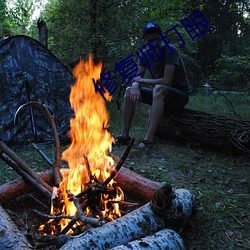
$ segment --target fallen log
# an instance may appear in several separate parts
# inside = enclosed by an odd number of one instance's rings
[[[129,242],[125,244],[120,245],[113,248],[110,250],[146,250],[144,249],[151,250],[161,250],[165,249],[172,250],[184,250],[186,249],[183,241],[181,237],[174,231],[170,229],[163,229],[153,234],[137,240]]]
[[[187,190],[182,189],[177,192],[172,190],[170,186],[164,186],[159,191],[160,194],[156,194],[150,202],[128,214],[104,225],[97,228],[91,228],[81,235],[71,238],[60,248],[61,250],[78,249],[109,249],[121,244],[124,244],[156,232],[167,227],[173,227],[177,228],[176,222],[178,222],[178,226],[183,226],[191,215],[195,199],[193,195]],[[170,219],[173,214],[174,220]]]
[[[11,219],[5,211],[0,204],[0,249],[11,250],[23,250],[32,249],[32,248],[25,237],[17,228]]]
[[[250,151],[250,121],[246,121],[214,115],[203,112],[187,109],[183,109],[175,113],[163,117],[154,136],[168,140],[173,140],[194,145],[200,144],[208,148],[226,152],[249,153]]]

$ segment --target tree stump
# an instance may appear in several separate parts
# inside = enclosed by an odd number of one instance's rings
[[[246,121],[214,115],[203,112],[186,109],[179,110],[180,111],[164,116],[161,121],[158,127],[155,136],[168,140],[174,140],[179,142],[190,143],[191,145],[195,145],[199,144],[211,149],[215,149],[224,152],[250,153],[250,121]]]
[[[39,18],[37,22],[37,27],[39,30],[39,42],[43,44],[47,49],[48,45],[48,30],[45,22]]]

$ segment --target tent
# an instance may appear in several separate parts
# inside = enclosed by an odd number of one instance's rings
[[[74,114],[69,102],[70,87],[74,82],[74,78],[69,70],[44,46],[38,41],[26,36],[19,35],[0,40],[0,139],[10,144],[23,144],[29,142],[44,142],[53,140],[53,134],[47,118],[44,111],[30,105],[24,106],[18,113],[14,122],[15,113],[21,105],[31,101],[35,101],[43,104],[49,109],[55,120],[60,141],[67,140],[67,132],[70,127],[69,123],[70,119]]]

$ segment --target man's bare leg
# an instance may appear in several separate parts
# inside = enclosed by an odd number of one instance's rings
[[[153,92],[153,100],[151,112],[150,120],[149,124],[148,129],[144,138],[144,140],[146,140],[149,142],[154,142],[154,135],[159,123],[162,116],[164,112],[164,105],[165,107],[164,101],[165,95],[167,90],[161,85],[156,85]],[[142,142],[141,144],[140,142],[139,147],[143,148],[145,146]]]
[[[128,139],[131,124],[134,114],[135,108],[135,104],[136,104],[130,97],[130,93],[131,87],[128,87],[126,90],[126,92],[124,98],[123,106],[122,119],[122,127],[121,136],[126,139],[127,137]]]

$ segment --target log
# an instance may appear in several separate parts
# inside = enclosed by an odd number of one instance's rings
[[[17,228],[11,219],[5,211],[0,204],[0,249],[11,250],[22,250],[33,249],[30,245],[25,237]]]
[[[149,202],[152,198],[156,190],[162,186],[161,184],[148,179],[128,169],[122,167],[115,178],[116,181],[121,187],[125,193],[128,193],[132,195],[143,203]],[[34,187],[27,183],[21,179],[17,179],[10,182],[4,184],[0,186],[0,203],[5,204],[9,201],[25,193],[28,193],[34,191]],[[53,182],[53,175],[50,171],[42,173],[38,173],[38,176],[46,182],[49,183]]]
[[[34,179],[27,173],[14,162],[10,159],[3,153],[0,152],[0,158],[8,164],[8,165],[12,167],[12,169],[16,171],[25,181],[33,186],[46,197],[49,199],[51,198],[51,193],[46,189],[39,183]]]
[[[114,181],[118,183],[125,193],[125,196],[127,192],[128,193],[143,203],[145,203],[149,202],[152,198],[154,194],[154,193],[163,185],[158,182],[153,181],[138,174],[124,167],[122,167],[115,178],[114,177]],[[125,199],[126,201],[126,196]]]
[[[112,250],[146,250],[144,249],[151,250],[162,250],[166,249],[171,250],[184,250],[186,249],[182,239],[174,230],[168,229],[163,229],[153,234],[128,243],[117,246],[111,249]]]
[[[92,228],[80,235],[69,239],[60,249],[62,250],[77,249],[108,249],[112,248],[121,244],[124,244],[156,232],[165,228],[174,226],[176,228],[175,222],[182,226],[186,223],[187,219],[191,216],[195,198],[190,191],[183,189],[177,190],[173,192],[168,186],[164,186],[158,191],[151,201],[139,208],[124,216],[97,228]],[[183,219],[182,223],[179,222]],[[172,215],[174,218],[172,221]]]
[[[24,161],[12,150],[2,141],[0,141],[0,149],[19,166],[24,171],[33,178],[39,183],[46,189],[51,193],[52,193],[52,187],[45,182],[37,176],[37,174],[30,168],[28,164]]]
[[[161,121],[154,136],[168,140],[172,140],[192,144],[190,145],[195,145],[199,144],[210,149],[214,149],[225,152],[246,153],[246,154],[250,152],[250,121],[246,121],[214,115],[203,112],[186,109],[182,109],[177,112],[164,116]]]
[[[0,186],[0,204],[5,204],[9,202],[11,200],[15,198],[24,194],[25,193],[29,193],[34,191],[35,190],[34,187],[23,180],[21,179],[16,179],[12,181],[11,181]],[[42,173],[38,173],[37,175],[44,181],[48,183],[53,182],[53,176],[52,172],[46,172]]]

